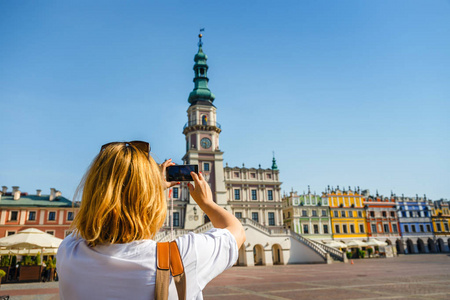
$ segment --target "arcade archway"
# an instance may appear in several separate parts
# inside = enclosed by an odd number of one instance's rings
[[[407,244],[407,248],[408,254],[413,254],[417,252],[415,251],[413,242],[409,239],[408,239],[406,243]]]
[[[426,250],[425,245],[423,241],[424,240],[418,239],[417,242],[418,249],[419,253],[426,253]]]
[[[272,247],[272,254],[273,264],[283,264],[283,260],[282,249],[280,245],[278,244],[274,244]]]
[[[256,244],[253,249],[254,261],[254,265],[265,265],[264,253],[264,249],[261,244]]]

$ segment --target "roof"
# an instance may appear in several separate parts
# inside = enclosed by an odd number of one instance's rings
[[[12,195],[2,195],[0,202],[0,207],[72,207],[73,202],[66,198],[61,196],[56,197],[53,201],[49,200],[50,196],[48,195],[36,196],[38,195],[21,195],[20,200],[14,200]]]

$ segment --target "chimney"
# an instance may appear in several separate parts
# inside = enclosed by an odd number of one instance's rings
[[[2,193],[5,194],[7,193],[7,186],[2,186]]]
[[[20,193],[21,193],[18,186],[14,186],[12,187],[13,191],[12,193],[13,195],[13,199],[15,200],[19,200],[20,198]]]
[[[55,193],[55,197],[60,197],[62,195],[61,191],[57,190]]]
[[[51,190],[50,197],[49,196],[49,201],[53,201],[55,197],[56,191],[56,189],[54,188],[49,189]]]
[[[36,195],[38,196],[42,196],[41,195],[42,190],[38,189],[36,191]]]

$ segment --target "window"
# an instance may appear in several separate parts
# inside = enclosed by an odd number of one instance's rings
[[[427,224],[426,226],[427,230],[427,232],[431,232],[431,225]]]
[[[273,212],[269,212],[268,215],[269,226],[275,226],[275,214]]]
[[[395,217],[395,213],[396,212],[392,211],[391,210],[390,215],[393,219]]]
[[[18,217],[18,211],[11,211],[10,214],[10,221],[17,221]]]
[[[252,220],[258,222],[259,222],[259,216],[258,212],[252,212]]]
[[[303,227],[303,232],[304,234],[308,234],[309,233],[308,226],[309,225],[304,224]]]
[[[6,237],[7,236],[8,236],[16,234],[16,232],[14,231],[7,231]]]
[[[370,212],[370,217],[373,217],[371,218],[375,217],[375,212],[373,211]]]
[[[242,212],[235,212],[235,217],[238,219],[242,219]]]
[[[383,218],[386,218],[387,216],[387,214],[384,210],[382,213]]]
[[[251,199],[253,200],[257,200],[257,190],[253,189],[255,190],[251,190]]]
[[[426,232],[424,231],[424,227],[421,223],[421,225],[419,225],[419,228],[420,232]]]
[[[353,224],[350,224],[350,231],[351,233],[355,233],[355,229]]]
[[[55,234],[53,230],[46,230],[46,233],[52,235],[54,235]]]
[[[411,225],[411,230],[414,234],[416,232],[416,228],[415,225]]]
[[[398,233],[398,231],[397,224],[392,224],[392,229],[394,233]]]
[[[239,178],[239,172],[234,172],[234,176],[235,178]]]
[[[408,225],[404,225],[404,232],[409,233],[409,230]]]
[[[51,221],[55,221],[56,219],[56,212],[54,211],[50,211],[48,215],[48,220]]]
[[[341,211],[341,217],[346,217],[345,211]]]
[[[377,233],[377,231],[376,224],[371,224],[372,233]]]
[[[272,190],[268,190],[268,200],[273,200],[273,191]]]
[[[339,211],[334,211],[334,217],[339,217],[338,212]]]
[[[364,217],[362,215],[362,211],[358,211],[358,217],[360,218]]]
[[[30,211],[28,216],[28,220],[31,221],[35,221],[36,219],[36,211]]]
[[[180,226],[179,217],[179,212],[174,212],[173,215],[173,226],[176,227]]]
[[[364,229],[364,225],[363,224],[359,224],[359,229],[360,233],[364,233],[365,232]]]
[[[272,175],[270,174],[266,174],[266,178],[268,179],[271,179],[272,177]]]
[[[312,210],[312,215],[313,217],[317,217],[317,211],[316,210]]]
[[[210,163],[206,163],[206,161],[203,165],[203,171],[210,171]]]
[[[256,174],[254,173],[250,173],[250,178],[255,179],[256,178]]]
[[[322,210],[322,216],[325,217],[327,216],[327,214],[326,210]]]
[[[67,220],[69,221],[73,221],[73,212],[69,211],[67,214]]]
[[[315,224],[313,225],[314,229],[314,234],[319,234],[319,229],[317,224]]]
[[[302,217],[307,217],[307,211],[306,210],[302,210]]]
[[[441,229],[441,224],[436,222],[436,227],[438,232],[439,232],[443,231]]]
[[[343,224],[342,228],[343,226],[343,233],[346,233],[344,234],[348,233],[347,230],[347,225],[345,224]]]
[[[339,224],[335,224],[335,233],[339,234],[340,233],[340,229]]]
[[[240,190],[238,189],[234,189],[234,192],[235,200],[240,200]]]
[[[328,230],[328,225],[324,224],[323,227],[323,232],[324,234],[328,234],[329,233]]]
[[[390,232],[389,229],[389,225],[388,224],[384,224],[384,231],[385,233],[389,233]]]
[[[172,189],[173,193],[173,198],[179,198],[179,188],[177,187],[175,187]]]
[[[450,231],[449,230],[449,226],[447,222],[444,222],[444,227],[446,232]]]
[[[290,212],[288,212],[288,218],[290,218]]]

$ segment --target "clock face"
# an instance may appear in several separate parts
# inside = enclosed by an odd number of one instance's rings
[[[206,149],[209,149],[211,146],[211,140],[208,138],[202,138],[201,141],[201,146]]]

